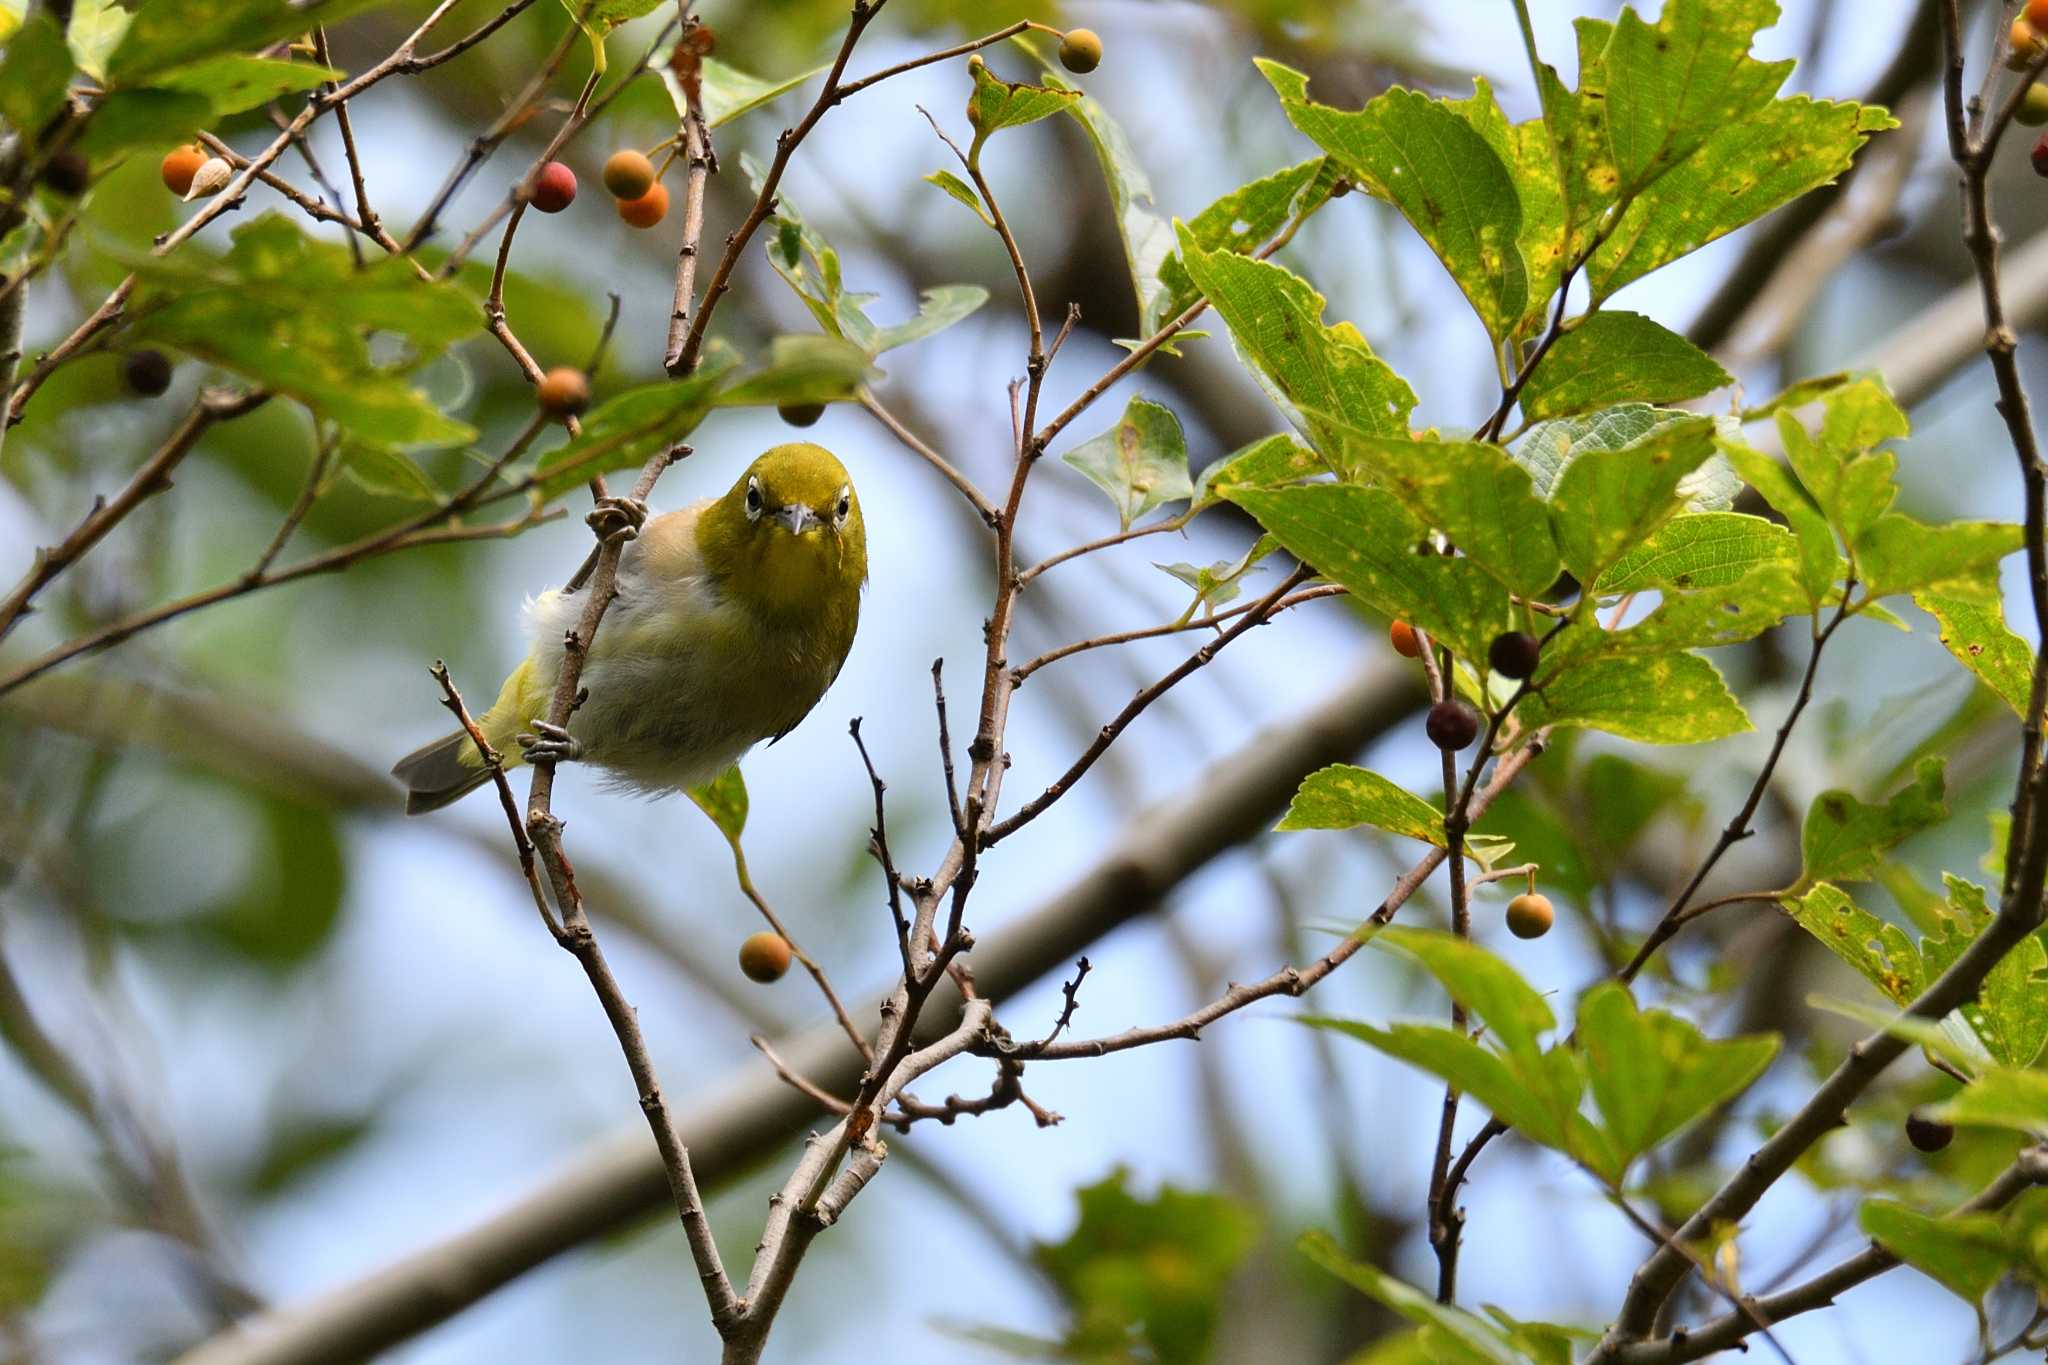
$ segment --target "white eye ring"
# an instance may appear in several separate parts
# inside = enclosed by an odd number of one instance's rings
[[[843,488],[839,497],[835,512],[835,523],[843,524],[849,515],[851,504],[849,488]]]
[[[758,519],[763,507],[763,496],[758,478],[750,475],[745,501],[745,511],[750,520]]]

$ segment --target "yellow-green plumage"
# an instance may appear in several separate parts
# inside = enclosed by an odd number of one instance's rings
[[[616,784],[649,792],[677,790],[710,779],[761,739],[778,738],[803,719],[835,679],[854,638],[867,563],[864,524],[845,469],[831,453],[812,443],[791,443],[764,452],[724,496],[648,520],[621,556],[617,598],[607,611],[581,678],[590,695],[567,726],[584,759],[603,768]],[[583,595],[548,592],[528,606],[535,637],[532,652],[507,680],[478,726],[509,764],[520,761],[519,739],[545,711],[562,658],[562,640],[582,612]],[[409,787],[408,812],[437,809],[482,784],[487,775],[472,743],[460,732],[415,752],[392,770]]]

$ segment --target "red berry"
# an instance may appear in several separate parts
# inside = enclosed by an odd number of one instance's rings
[[[2048,31],[2048,0],[2027,0],[2023,15],[2037,32]]]
[[[622,220],[635,228],[650,229],[661,222],[669,206],[669,192],[663,184],[656,182],[640,198],[616,200],[616,209]]]
[[[1421,644],[1417,633],[1411,625],[1403,620],[1395,619],[1389,627],[1390,642],[1397,653],[1407,658],[1419,658],[1421,653]]]
[[[2048,133],[2044,133],[2036,143],[2031,153],[2031,160],[2036,173],[2044,177],[2048,177]]]
[[[787,940],[774,932],[763,931],[752,935],[743,942],[739,951],[739,961],[743,973],[755,982],[768,983],[778,980],[786,973],[792,959],[791,948]]]
[[[1480,714],[1471,706],[1461,700],[1447,699],[1432,706],[1426,718],[1425,728],[1428,737],[1437,747],[1448,752],[1460,751],[1472,744],[1478,736],[1480,725]]]
[[[1554,911],[1551,900],[1541,894],[1527,893],[1511,899],[1506,911],[1506,925],[1515,936],[1525,939],[1539,938],[1548,931],[1554,921]]]
[[[577,180],[572,170],[562,162],[552,161],[544,166],[535,180],[531,194],[531,204],[539,211],[552,214],[565,210],[574,201],[577,191]]]

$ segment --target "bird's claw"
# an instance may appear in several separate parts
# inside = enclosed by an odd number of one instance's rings
[[[628,541],[636,537],[649,516],[649,510],[645,501],[631,496],[612,496],[598,500],[593,509],[586,517],[586,522],[602,542],[609,543]]]
[[[518,734],[517,739],[529,764],[556,764],[579,760],[583,751],[580,741],[569,734],[565,727],[537,720],[532,723],[533,732]]]

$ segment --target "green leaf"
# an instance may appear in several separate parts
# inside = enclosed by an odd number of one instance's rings
[[[1404,436],[1416,399],[1408,385],[1372,352],[1362,335],[1349,322],[1327,327],[1322,321],[1326,300],[1307,283],[1283,267],[1226,252],[1203,250],[1183,225],[1179,227],[1182,260],[1191,277],[1229,327],[1239,349],[1279,402],[1292,409],[1296,423],[1313,445],[1326,450],[1340,444],[1340,435],[1318,424],[1313,414],[1330,414],[1369,434]]]
[[[1539,1037],[1555,1028],[1555,1019],[1546,1000],[1503,960],[1476,944],[1441,931],[1390,925],[1378,935],[1376,942],[1411,955],[1434,975],[1447,993],[1486,1024],[1489,1038],[1524,1066],[1533,1065],[1540,1052]]]
[[[1559,474],[1580,453],[1621,449],[1677,424],[1699,420],[1696,413],[1659,409],[1646,404],[1622,404],[1595,414],[1538,422],[1511,453],[1530,472],[1538,495],[1548,498]]]
[[[1808,611],[1804,592],[1794,571],[1783,564],[1766,564],[1725,588],[1662,589],[1659,605],[1648,617],[1621,630],[1601,630],[1590,619],[1565,632],[1546,653],[1538,682],[1546,687],[1553,670],[1567,671],[1586,659],[1669,653],[1676,650],[1725,646],[1750,640],[1788,618]]]
[[[1187,466],[1187,453],[1179,419],[1167,408],[1143,398],[1132,397],[1115,427],[1067,451],[1062,459],[1101,489],[1115,505],[1123,529],[1164,503],[1191,499],[1194,493]]]
[[[699,58],[700,88],[705,122],[709,128],[715,129],[774,100],[828,70],[830,65],[823,65],[777,81],[762,80],[709,56]],[[687,110],[687,102],[677,77],[665,61],[660,66],[664,83],[668,86],[679,117]]]
[[[1449,101],[1447,106],[1468,122],[1493,149],[1513,180],[1522,215],[1519,245],[1528,277],[1528,300],[1518,334],[1531,332],[1545,323],[1548,302],[1561,281],[1566,249],[1566,210],[1551,133],[1543,118],[1512,125],[1500,108],[1486,79],[1474,78],[1474,94],[1463,100]]]
[[[1498,581],[1468,559],[1414,552],[1424,530],[1392,494],[1383,489],[1324,483],[1268,490],[1233,488],[1225,496],[1245,510],[1294,555],[1381,612],[1408,620],[1467,660],[1484,659],[1492,639],[1512,624],[1508,594]]]
[[[717,390],[711,402],[716,406],[775,406],[838,401],[850,398],[861,385],[879,377],[865,349],[851,341],[818,334],[772,338],[766,359]]]
[[[1294,219],[1325,199],[1338,176],[1330,158],[1315,158],[1251,182],[1219,198],[1184,225],[1187,233],[1206,250],[1223,250],[1249,256]],[[1147,310],[1141,329],[1148,335],[1198,301],[1200,293],[1177,254],[1169,255],[1158,264],[1159,289]]]
[[[401,451],[362,442],[351,442],[341,450],[337,462],[342,472],[356,485],[371,494],[413,503],[430,503],[439,501],[443,495],[439,488],[410,456]]]
[[[1559,574],[1559,557],[1544,504],[1534,494],[1530,474],[1498,445],[1474,442],[1427,442],[1346,431],[1341,451],[1346,470],[1362,470],[1398,496],[1421,522],[1443,532],[1464,554],[1518,595],[1537,596],[1549,590]],[[1342,423],[1314,416],[1316,424],[1338,431]]]
[[[1149,332],[1157,330],[1156,316],[1162,263],[1173,249],[1173,229],[1155,210],[1154,190],[1123,129],[1098,100],[1073,88],[1043,56],[1035,50],[1049,88],[1076,96],[1063,107],[1085,130],[1105,178],[1131,278],[1137,313]]]
[[[1536,64],[1538,91],[1558,177],[1565,226],[1565,260],[1582,260],[1592,245],[1594,234],[1616,199],[1620,180],[1609,139],[1606,57],[1614,26],[1605,20],[1582,16],[1574,21],[1578,58],[1579,90],[1567,91],[1551,65]]]
[[[1827,600],[1840,576],[1841,560],[1825,516],[1782,464],[1755,447],[1727,433],[1717,433],[1716,444],[1746,482],[1788,521],[1797,540],[1802,581],[1811,607],[1816,609]]]
[[[78,151],[95,161],[132,148],[167,148],[189,140],[196,129],[291,93],[308,90],[343,73],[308,63],[225,55],[157,74],[148,87],[114,90],[99,103],[78,142]]]
[[[1183,624],[1192,619],[1195,611],[1205,605],[1213,610],[1238,598],[1244,577],[1255,570],[1258,561],[1278,547],[1270,536],[1261,536],[1240,559],[1216,561],[1204,567],[1184,562],[1167,563],[1155,562],[1155,566],[1192,589],[1197,595],[1180,620]]]
[[[1023,126],[1065,111],[1081,99],[1079,91],[1003,81],[985,64],[973,66],[974,89],[969,98],[970,120],[976,128],[968,159],[974,160],[983,142],[1000,129]]]
[[[1929,593],[1915,594],[1915,601],[1938,620],[1942,645],[2021,717],[2026,715],[2035,660],[2033,648],[2005,625],[2001,604],[1995,601],[1980,603]]]
[[[1440,847],[1446,847],[1442,813],[1434,805],[1375,772],[1358,766],[1338,764],[1321,769],[1305,777],[1277,828],[1282,831],[1347,829],[1365,825]]]
[[[1580,1001],[1576,1034],[1586,1059],[1586,1075],[1620,1165],[1601,1174],[1618,1187],[1629,1164],[1696,1119],[1732,1099],[1757,1079],[1776,1055],[1779,1043],[1773,1035],[1709,1041],[1691,1022],[1660,1009],[1638,1012],[1625,987],[1612,981],[1592,988]]]
[[[875,334],[873,352],[878,354],[933,335],[973,314],[985,304],[989,296],[987,290],[979,286],[955,284],[928,288],[921,291],[919,313],[902,322],[882,327]]]
[[[1437,1025],[1395,1023],[1382,1027],[1359,1021],[1297,1015],[1297,1022],[1348,1036],[1445,1081],[1532,1140],[1562,1150],[1569,1143],[1559,1104],[1547,1101],[1530,1083],[1531,1076],[1541,1086],[1540,1061],[1531,1057],[1525,1068],[1458,1031]]]
[[[1517,713],[1528,726],[1565,725],[1597,729],[1645,743],[1690,744],[1723,738],[1752,729],[1751,722],[1713,665],[1695,654],[1681,653],[1596,659],[1575,666],[1526,699]]]
[[[1596,590],[1604,597],[1651,589],[1728,587],[1760,567],[1797,565],[1795,538],[1784,528],[1761,517],[1727,512],[1707,512],[1677,516],[1618,558],[1601,577]]]
[[[1991,600],[1998,594],[1997,574],[1999,562],[2024,544],[2021,527],[2007,523],[1964,521],[1929,525],[1900,513],[1885,513],[1852,546],[1852,556],[1864,591],[1872,598],[1925,591],[1972,600]]]
[[[2028,1134],[2048,1127],[2048,1072],[2012,1067],[2001,1067],[1989,1071],[1966,1086],[1951,1099],[1930,1111],[1930,1116],[1953,1124],[2009,1128]]]
[[[662,0],[561,0],[562,5],[587,33],[600,42],[612,29],[651,12]]]
[[[1205,467],[1195,484],[1192,506],[1198,509],[1228,496],[1231,490],[1242,487],[1255,488],[1275,486],[1330,472],[1328,463],[1289,434],[1276,434],[1253,442]]]
[[[717,827],[729,843],[737,846],[745,828],[749,807],[748,793],[740,769],[734,764],[712,781],[687,789],[687,795]]]
[[[1866,805],[1844,790],[1829,790],[1816,797],[1808,811],[1802,836],[1804,882],[1864,881],[1874,876],[1884,851],[1945,819],[1945,759],[1924,756],[1917,765],[1914,779],[1880,806]]]
[[[1582,413],[1629,401],[1660,403],[1696,397],[1731,383],[1733,378],[1696,346],[1646,317],[1631,312],[1597,312],[1583,318],[1563,334],[1532,373],[1519,400],[1525,417],[1549,418]]]
[[[253,4],[243,0],[153,0],[135,9],[131,20],[107,63],[108,78],[118,86],[131,87],[147,83],[145,78],[213,56],[258,51],[276,42],[301,36],[316,16],[297,5]],[[346,17],[380,5],[385,0],[323,0],[317,11],[317,22],[333,27]]]
[[[107,81],[106,62],[126,32],[132,17],[131,11],[118,0],[75,0],[65,36],[78,69],[102,85]],[[7,37],[5,20],[0,20],[0,40]]]
[[[1613,450],[1580,450],[1559,474],[1549,496],[1552,523],[1564,563],[1582,583],[1594,583],[1613,564],[1681,510],[1678,488],[1682,480],[1713,453],[1713,423],[1707,418],[1662,425],[1635,443]]]
[[[0,51],[0,117],[25,136],[35,136],[62,107],[74,69],[72,55],[57,24],[40,8],[23,23]]]
[[[1755,33],[1778,19],[1777,0],[1668,0],[1654,28],[1629,9],[1622,10],[1606,50],[1607,128],[1623,196],[1636,194],[1699,150],[1717,133],[1766,107],[1795,65],[1791,60],[1763,64],[1747,55]]]
[[[1296,1244],[1311,1261],[1398,1314],[1441,1335],[1430,1343],[1445,1348],[1431,1353],[1439,1365],[1523,1365],[1524,1358],[1498,1326],[1455,1306],[1439,1304],[1434,1298],[1364,1262],[1353,1260],[1325,1233],[1310,1230]]]
[[[1735,230],[1844,173],[1870,133],[1896,127],[1896,121],[1879,107],[1796,98],[1772,103],[1757,115],[1718,131],[1684,163],[1634,200],[1588,264],[1586,275],[1593,300],[1602,302],[1628,283]]]
[[[1786,898],[1782,903],[1789,914],[1820,943],[1878,987],[1893,1002],[1902,1006],[1918,996],[1925,983],[1921,956],[1899,928],[1861,909],[1839,888],[1824,882],[1813,887],[1801,898]]]
[[[926,182],[934,185],[975,214],[985,225],[993,227],[993,221],[973,187],[949,171],[939,170],[930,173],[923,177]]]
[[[2001,1223],[1993,1214],[1957,1214],[1942,1218],[1930,1217],[1891,1200],[1866,1201],[1859,1213],[1860,1227],[1889,1251],[1967,1301],[1976,1305],[2016,1261]]]
[[[1990,1058],[2011,1066],[2028,1066],[2037,1060],[2048,1041],[2048,949],[2037,934],[2022,940],[1989,972],[1975,998],[1958,1010]],[[1948,900],[1939,915],[1939,933],[1923,938],[1920,948],[1929,982],[1952,965],[1991,924],[1993,916],[1980,886],[1951,874],[1943,874]]]
[[[1290,122],[1331,156],[1362,188],[1397,207],[1443,263],[1493,337],[1504,338],[1521,320],[1530,302],[1528,274],[1520,247],[1522,208],[1513,177],[1492,145],[1451,104],[1396,86],[1354,112],[1310,102],[1306,75],[1261,58],[1255,63],[1274,89]]]

